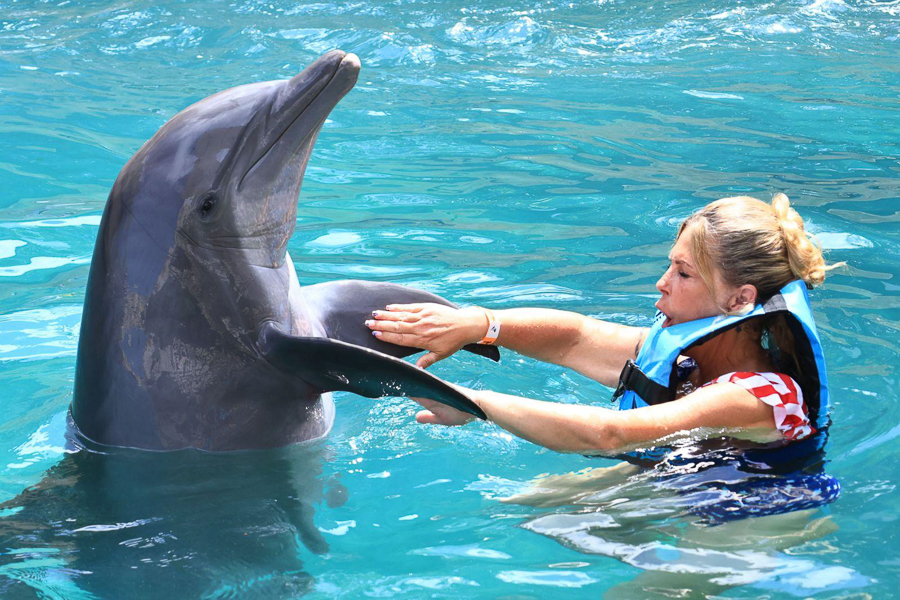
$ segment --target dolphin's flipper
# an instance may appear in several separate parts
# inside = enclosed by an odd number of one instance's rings
[[[487,416],[472,400],[442,380],[415,366],[377,351],[333,339],[292,336],[284,333],[273,324],[269,324],[262,330],[261,347],[267,360],[279,369],[293,374],[323,391],[347,391],[371,398],[390,396],[425,397],[445,404],[483,419]]]
[[[364,324],[364,320],[371,319],[372,310],[383,310],[387,304],[436,303],[457,308],[455,304],[432,293],[392,283],[351,280],[343,280],[318,284],[302,288],[303,302],[308,309],[310,318],[324,324],[326,337],[371,349],[400,358],[413,354],[422,350],[388,343],[378,340]],[[499,362],[499,351],[495,346],[471,344],[464,347],[464,349]]]

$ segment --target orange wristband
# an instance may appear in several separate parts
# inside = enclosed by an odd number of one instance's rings
[[[488,321],[488,329],[482,340],[478,342],[478,344],[491,345],[495,343],[500,333],[501,324],[495,317],[491,310],[482,307],[481,309],[485,314]]]

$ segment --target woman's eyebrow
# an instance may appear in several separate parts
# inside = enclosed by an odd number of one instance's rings
[[[666,257],[669,261],[674,263],[677,265],[683,265],[691,269],[694,269],[693,265],[686,261],[680,258],[673,258],[671,254]]]

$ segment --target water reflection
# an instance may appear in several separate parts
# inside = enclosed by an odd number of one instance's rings
[[[46,472],[43,480],[0,508],[0,538],[2,545],[0,596],[121,597],[123,589],[147,598],[294,596],[308,592],[315,580],[303,567],[303,555],[326,553],[329,546],[314,523],[315,505],[324,501],[335,507],[346,499],[346,489],[336,481],[322,478],[323,448],[314,444],[273,450],[210,454],[196,451],[157,452],[117,449],[78,448]]]
[[[822,470],[821,455],[801,470],[788,473],[754,472],[737,452],[698,443],[695,439],[678,440],[668,458],[649,469],[622,462],[613,467],[588,469],[575,473],[541,476],[523,490],[501,501],[557,510],[529,518],[521,527],[548,537],[580,553],[607,556],[643,570],[639,576],[608,591],[613,598],[684,597],[710,598],[738,586],[771,588],[790,593],[800,590],[808,593],[865,586],[870,580],[846,567],[827,567],[811,556],[809,545],[838,531],[825,506],[839,496],[841,486]]]

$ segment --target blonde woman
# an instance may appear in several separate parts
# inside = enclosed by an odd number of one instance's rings
[[[804,230],[803,222],[784,194],[777,194],[770,204],[750,197],[725,198],[711,203],[682,222],[669,257],[669,266],[656,285],[660,297],[656,304],[659,314],[652,328],[624,326],[565,311],[530,308],[491,311],[477,307],[457,309],[431,304],[389,305],[365,323],[382,341],[429,350],[416,363],[425,368],[473,342],[494,343],[537,359],[568,367],[618,391],[621,410],[556,403],[484,390],[462,390],[484,411],[490,421],[518,436],[556,451],[618,455],[638,447],[645,448],[674,433],[700,429],[764,432],[780,448],[813,438],[827,423],[827,385],[821,349],[805,290],[823,282],[828,269],[820,251]],[[454,426],[466,424],[473,416],[423,397],[418,422]],[[649,457],[631,453],[636,462]]]

